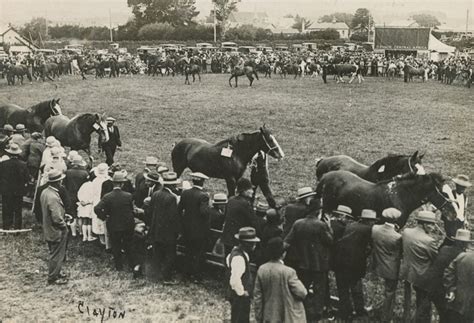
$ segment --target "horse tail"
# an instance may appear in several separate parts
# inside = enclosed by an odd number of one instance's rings
[[[176,172],[178,177],[181,176],[181,175],[187,166],[186,146],[183,141],[179,142],[179,143],[175,144],[172,150],[171,154],[172,164],[174,172]]]

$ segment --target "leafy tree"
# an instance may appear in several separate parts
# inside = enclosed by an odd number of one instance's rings
[[[118,26],[116,38],[118,39],[116,40],[133,40],[138,38],[139,27],[138,26],[135,19],[130,19],[126,24]]]
[[[230,28],[226,34],[226,39],[233,40],[255,40],[258,28],[252,25],[244,25],[234,28]]]
[[[369,40],[368,39],[367,31],[360,31],[360,30],[352,33],[350,37],[350,40],[355,41],[361,41],[365,42]]]
[[[44,41],[49,39],[48,28],[48,23],[49,23],[46,19],[41,17],[36,17],[38,18],[33,18],[30,22],[26,23],[20,30],[20,32],[26,39],[30,40],[30,36],[33,41]]]
[[[294,18],[295,21],[293,25],[292,26],[293,29],[296,29],[300,31],[298,32],[302,32],[302,28],[303,24],[305,28],[306,29],[311,26],[312,22],[301,16],[297,15]]]
[[[352,20],[351,28],[355,30],[368,30],[369,22],[372,19],[369,10],[365,8],[361,8],[357,9]]]
[[[228,27],[228,21],[230,14],[237,11],[237,4],[238,0],[213,0],[214,4],[215,4],[216,14],[216,18],[219,25],[221,31],[220,35],[222,39],[225,37]]]
[[[138,34],[138,38],[145,40],[164,40],[173,38],[173,34],[175,29],[171,24],[167,23],[153,23],[145,25],[139,29]]]
[[[322,23],[329,23],[333,22],[334,18],[337,22],[343,22],[350,26],[352,25],[352,22],[354,15],[350,13],[337,12],[331,14],[320,17],[318,21]]]
[[[311,35],[309,35],[311,39],[317,39],[332,40],[336,40],[340,38],[340,35],[338,31],[334,29],[330,28],[327,29],[318,31],[314,31],[309,34]]]
[[[186,25],[185,26],[193,24],[193,19],[200,13],[196,11],[195,2],[197,0],[127,0],[128,6],[131,7],[136,20],[137,26],[141,27],[147,24],[156,23],[168,23],[174,26]]]
[[[416,14],[409,17],[412,19],[416,22],[422,27],[428,27],[433,28],[441,25],[441,23],[438,19],[438,18],[432,15],[428,14]]]

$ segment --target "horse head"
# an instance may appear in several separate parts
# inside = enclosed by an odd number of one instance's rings
[[[283,158],[285,156],[284,153],[276,139],[272,134],[270,130],[263,125],[260,129],[260,132],[262,140],[262,146],[261,150],[267,154],[279,160]]]
[[[400,174],[412,173],[421,174],[419,175],[425,174],[425,170],[421,164],[421,161],[424,155],[418,155],[418,151],[411,155],[399,155],[391,154],[379,160],[369,167],[378,175],[375,176],[378,182],[379,181],[391,178]]]
[[[98,133],[101,144],[109,141],[109,134],[106,120],[105,113],[101,115],[97,113],[95,114],[94,115],[94,122],[92,126],[94,129],[94,131]]]
[[[50,106],[51,115],[55,116],[56,115],[62,115],[62,110],[60,104],[59,105],[60,98],[54,99],[54,98],[50,101],[49,108]]]
[[[429,202],[437,209],[441,211],[443,216],[444,216],[451,220],[454,220],[456,216],[456,212],[455,201],[451,200],[445,192],[446,179],[441,175],[437,173],[429,173],[431,174],[419,175],[413,175],[422,179],[423,185],[428,188],[428,193],[423,201],[424,204]]]

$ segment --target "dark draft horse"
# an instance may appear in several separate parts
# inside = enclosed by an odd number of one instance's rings
[[[243,133],[221,141],[214,145],[204,140],[192,138],[185,139],[176,144],[171,153],[173,168],[179,177],[186,168],[190,168],[193,172],[201,172],[210,177],[224,179],[226,180],[228,192],[230,196],[234,195],[237,181],[242,177],[248,165],[252,158],[257,152],[262,151],[276,159],[280,159],[284,157],[284,153],[281,148],[276,139],[265,125],[258,131],[250,133]]]
[[[390,180],[374,183],[367,181],[348,171],[341,170],[330,172],[324,175],[318,184],[316,190],[318,196],[322,198],[323,206],[323,212],[327,214],[336,209],[338,205],[348,205],[353,211],[353,216],[359,219],[362,209],[371,209],[377,211],[377,217],[380,218],[383,210],[392,207],[399,209],[403,213],[397,223],[402,227],[407,221],[409,214],[422,205],[431,202],[435,207],[451,217],[455,217],[455,210],[451,200],[450,200],[441,192],[445,181],[441,175],[434,173],[419,175],[412,173],[400,175]]]
[[[108,141],[109,139],[109,135],[106,123],[105,114],[101,115],[94,113],[84,113],[78,115],[71,119],[63,115],[50,117],[45,124],[45,136],[53,136],[60,141],[62,146],[69,147],[74,150],[84,150],[89,156],[90,154],[91,133],[96,132],[99,136],[99,145]]]
[[[258,81],[259,79],[258,75],[256,71],[255,64],[252,64],[255,66],[245,65],[244,63],[244,67],[237,67],[238,60],[238,56],[233,56],[231,59],[231,65],[233,66],[230,78],[229,79],[229,84],[231,88],[232,86],[231,80],[235,78],[235,87],[238,87],[238,77],[246,75],[250,82],[250,87],[252,86],[254,79],[253,75]]]
[[[61,107],[59,103],[60,99],[59,98],[41,102],[27,109],[21,107],[17,105],[7,103],[3,104],[0,104],[0,127],[2,127],[6,124],[10,124],[14,127],[18,124],[24,124],[27,129],[31,132],[42,132],[44,128],[44,125],[47,119],[52,116],[61,115],[62,113]]]
[[[316,169],[316,175],[318,182],[322,177],[323,175],[331,171],[340,170],[345,170],[353,173],[357,175],[361,178],[371,182],[377,182],[390,179],[398,175],[411,172],[416,172],[420,170],[424,171],[421,165],[424,154],[419,155],[417,150],[413,155],[389,155],[374,162],[372,165],[368,166],[361,163],[346,155],[340,155],[323,158],[317,160]]]
[[[421,76],[423,83],[426,79],[427,81],[427,76],[428,70],[427,70],[423,68],[416,68],[406,64],[403,69],[404,73],[404,78],[405,82],[409,81],[413,81],[413,76]]]
[[[19,80],[21,85],[23,85],[24,77],[25,76],[27,77],[31,84],[32,82],[32,76],[27,66],[21,65],[15,65],[11,64],[6,67],[5,73],[6,71],[7,84],[10,85],[15,85],[15,77]]]
[[[192,75],[193,80],[193,84],[195,81],[195,75],[197,75],[199,80],[199,82],[201,82],[201,78],[200,74],[201,70],[200,66],[196,64],[187,64],[184,68],[185,80],[185,84],[190,85],[189,76],[190,75]]]

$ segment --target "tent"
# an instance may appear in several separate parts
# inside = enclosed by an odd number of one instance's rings
[[[456,48],[452,46],[450,46],[442,42],[435,37],[431,34],[430,35],[428,47],[430,51],[430,59],[434,60],[435,61],[439,61],[444,59],[450,56],[454,55]]]

